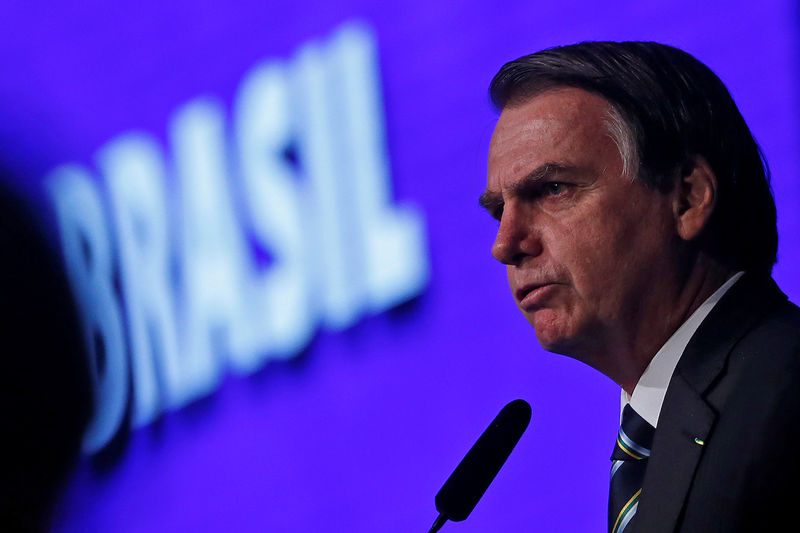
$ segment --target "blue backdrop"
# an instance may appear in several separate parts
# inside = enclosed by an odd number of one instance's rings
[[[86,452],[57,510],[56,531],[350,531],[426,531],[435,517],[433,496],[472,443],[506,402],[523,397],[534,406],[531,426],[470,519],[445,531],[603,531],[606,526],[607,479],[619,408],[618,386],[579,362],[543,352],[508,294],[504,270],[489,254],[496,225],[476,204],[484,186],[487,145],[496,116],[487,99],[487,84],[503,62],[545,47],[590,39],[655,40],[682,47],[710,66],[727,84],[770,162],[778,208],[780,243],[775,279],[796,302],[800,295],[798,147],[798,15],[794,2],[641,2],[491,2],[402,1],[274,2],[142,1],[6,2],[0,10],[0,160],[39,211],[67,264],[88,335],[101,335],[106,356],[96,367],[98,413],[84,441]]]

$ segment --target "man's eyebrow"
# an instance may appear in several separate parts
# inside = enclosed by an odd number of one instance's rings
[[[480,196],[478,201],[479,205],[491,213],[500,205],[503,203],[502,197],[500,193],[495,192],[491,192],[486,189]]]
[[[572,169],[571,167],[556,163],[549,162],[541,165],[513,184],[509,189],[510,196],[519,196],[523,195],[540,182],[548,177],[568,171]],[[498,192],[486,190],[479,196],[479,205],[491,213],[495,209],[503,204],[502,194]]]

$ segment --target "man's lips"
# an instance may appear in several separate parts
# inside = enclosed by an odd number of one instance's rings
[[[541,306],[547,296],[555,287],[555,283],[543,282],[545,283],[527,284],[515,291],[515,297],[520,307],[524,310],[529,310],[533,308]]]

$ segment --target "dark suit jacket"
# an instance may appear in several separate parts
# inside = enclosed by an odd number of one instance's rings
[[[635,524],[635,533],[799,531],[800,494],[800,309],[788,301],[771,279],[746,274],[724,295],[689,342],[669,385],[658,423]],[[789,529],[777,525],[789,518]]]

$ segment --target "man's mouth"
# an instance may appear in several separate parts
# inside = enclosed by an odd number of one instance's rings
[[[554,283],[545,282],[543,283],[528,284],[523,286],[515,291],[515,296],[520,308],[526,311],[541,307],[544,303],[549,294],[555,287]]]

